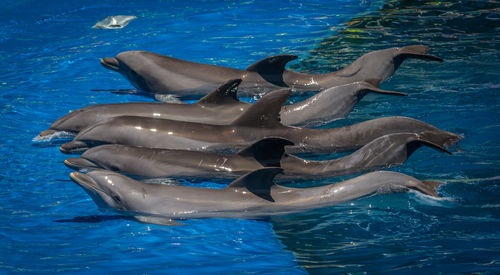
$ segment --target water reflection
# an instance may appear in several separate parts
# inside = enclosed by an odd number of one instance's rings
[[[444,58],[445,62],[436,66],[410,61],[404,64],[389,82],[383,84],[384,88],[410,93],[408,100],[396,102],[387,99],[370,102],[370,98],[358,105],[348,119],[332,125],[339,125],[386,115],[405,115],[424,120],[445,129],[465,134],[466,138],[462,144],[463,152],[458,152],[446,160],[423,153],[396,170],[421,178],[450,180],[439,192],[453,198],[457,202],[431,203],[412,194],[378,196],[347,204],[292,216],[273,217],[272,221],[275,231],[285,245],[294,252],[302,265],[312,274],[324,274],[358,272],[399,272],[432,271],[466,272],[494,270],[495,248],[485,240],[500,237],[493,229],[499,225],[497,210],[481,205],[498,205],[500,149],[494,142],[500,134],[497,120],[500,115],[499,87],[500,5],[497,1],[387,1],[381,10],[351,20],[337,34],[325,39],[310,53],[310,57],[294,65],[295,70],[328,72],[344,67],[366,52],[389,47],[422,44],[431,47],[431,53]],[[469,178],[493,178],[494,180],[468,182]],[[479,252],[471,254],[472,248]]]

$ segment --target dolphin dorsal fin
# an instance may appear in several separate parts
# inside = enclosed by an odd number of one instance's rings
[[[281,55],[277,55],[265,58],[256,62],[248,67],[246,70],[249,71],[256,72],[262,75],[270,75],[277,74],[281,75],[284,71],[287,63],[298,58],[298,56],[294,55],[286,54]]]
[[[237,89],[239,85],[242,81],[241,79],[234,79],[226,82],[212,92],[200,99],[197,103],[202,105],[205,104],[228,104],[240,102],[237,95]]]
[[[266,128],[282,126],[280,122],[280,112],[282,107],[286,102],[291,93],[291,89],[280,89],[271,92],[265,95],[260,99],[256,102],[235,120],[231,125],[238,126],[264,127]]]
[[[264,168],[253,171],[236,179],[231,184],[226,187],[227,189],[232,188],[244,188],[248,190],[255,195],[259,197],[268,201],[275,202],[271,195],[271,188],[274,184],[273,180],[277,174],[282,173],[284,169],[275,167],[271,167],[269,168]]]
[[[281,167],[280,162],[282,157],[285,152],[285,145],[294,145],[294,143],[286,139],[280,138],[264,138],[245,148],[238,153],[238,155],[243,156],[252,157],[256,159],[262,166],[267,167]]]

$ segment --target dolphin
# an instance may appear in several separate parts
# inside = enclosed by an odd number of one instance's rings
[[[225,188],[221,189],[193,187],[140,182],[115,172],[104,170],[94,170],[86,174],[75,172],[70,174],[71,179],[85,190],[94,201],[98,207],[105,209],[110,208],[134,217],[141,221],[171,225],[179,224],[171,219],[214,218],[259,218],[305,211],[310,209],[321,208],[353,200],[378,193],[388,193],[405,191],[413,189],[434,197],[438,197],[437,188],[444,183],[433,181],[420,181],[410,176],[394,172],[384,171],[372,172],[346,181],[313,188],[293,188],[275,184],[272,179],[283,169],[272,167],[253,171],[235,180]],[[167,223],[159,222],[155,218],[167,220]]]
[[[197,122],[218,125],[228,125],[252,105],[238,100],[237,87],[241,82],[240,78],[227,82],[194,104],[141,102],[130,103],[98,104],[85,107],[72,112],[58,119],[46,130],[40,133],[38,137],[44,137],[59,131],[63,131],[76,134],[84,128],[109,118],[123,115],[160,118],[183,121]],[[372,79],[353,83],[327,89],[303,101],[293,104],[283,106],[280,112],[281,122],[287,126],[317,127],[338,119],[346,117],[363,96],[370,92],[388,95],[406,95],[405,93],[383,90],[378,87],[379,79]]]
[[[176,120],[189,121],[204,123],[213,123],[219,121],[227,124],[251,105],[238,100],[237,93],[237,88],[241,81],[240,78],[228,81],[194,104],[140,102],[128,103],[100,104],[88,106],[74,111],[58,119],[46,130],[39,134],[41,137],[49,135],[59,131],[64,131],[75,134],[87,127],[95,124],[109,118],[126,115],[157,118],[164,118]]]
[[[393,95],[406,96],[406,93],[383,90],[379,88],[379,83],[382,79],[368,79],[366,80],[342,85],[326,89],[300,102],[283,106],[280,113],[281,123],[288,126],[309,127],[317,127],[325,125],[336,120],[342,119],[347,117],[354,107],[366,94],[371,93],[386,95]]]
[[[442,61],[439,57],[427,54],[429,47],[422,45],[413,45],[411,46],[390,48],[371,52],[360,57],[350,65],[338,71],[324,74],[312,74],[302,73],[285,69],[286,64],[290,61],[297,59],[296,55],[285,54],[268,57],[256,62],[244,70],[192,62],[145,51],[129,51],[123,52],[114,57],[105,57],[101,59],[101,64],[106,68],[120,73],[132,83],[137,89],[156,94],[175,94],[181,96],[201,96],[205,95],[228,80],[239,78],[243,80],[240,89],[240,96],[251,96],[260,95],[276,89],[287,87],[298,93],[313,92],[332,87],[370,79],[378,79],[387,80],[406,58],[416,58],[425,60]]]
[[[67,159],[63,162],[69,167],[76,170],[83,170],[101,168],[140,178],[160,178],[173,177],[209,179],[213,178],[232,179],[257,169],[273,166],[283,168],[284,172],[279,178],[280,180],[305,179],[317,179],[389,168],[400,165],[416,150],[422,146],[428,146],[449,153],[445,148],[432,142],[433,136],[428,137],[424,134],[406,133],[397,133],[383,136],[376,139],[349,155],[337,159],[318,161],[303,159],[293,155],[285,154],[285,145],[294,145],[290,141],[278,138],[269,138],[263,139],[242,150],[236,154],[224,154],[208,152],[181,150],[157,149],[114,144],[101,145],[85,151],[80,157]]]
[[[417,133],[430,132],[441,139],[435,143],[447,147],[463,138],[453,133],[443,131],[427,123],[406,117],[387,117],[375,119],[344,127],[325,129],[313,129],[284,126],[280,123],[279,114],[281,107],[287,100],[291,92],[287,90],[277,90],[266,95],[256,102],[234,121],[229,125],[216,125],[143,117],[123,116],[111,118],[84,129],[70,142],[63,144],[59,149],[64,153],[76,153],[101,144],[120,144],[154,148],[195,150],[200,151],[226,152],[240,149],[266,137],[279,137],[292,141],[295,145],[287,149],[288,153],[299,152],[338,152],[354,150],[368,143],[376,138],[387,134],[405,132]]]

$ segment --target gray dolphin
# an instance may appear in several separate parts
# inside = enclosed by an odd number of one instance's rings
[[[383,171],[373,172],[345,181],[320,187],[306,188],[291,188],[275,184],[272,179],[283,170],[279,168],[264,168],[249,173],[237,179],[225,188],[221,189],[192,187],[139,182],[118,173],[106,170],[95,170],[85,174],[74,172],[70,174],[71,179],[85,190],[100,208],[111,208],[135,217],[142,222],[161,223],[154,218],[162,218],[168,220],[166,224],[171,225],[176,224],[171,219],[206,218],[257,218],[305,211],[305,210],[325,207],[379,193],[389,193],[406,191],[412,189],[434,197],[438,197],[437,188],[444,183],[432,181],[421,181],[409,176],[394,172]]]
[[[79,158],[68,158],[64,163],[69,167],[76,170],[81,170],[101,168],[142,178],[160,178],[173,177],[210,179],[215,178],[233,179],[244,174],[260,168],[272,166],[284,168],[284,173],[278,179],[316,179],[370,171],[392,167],[400,165],[416,150],[424,145],[449,153],[445,148],[432,142],[433,135],[428,138],[425,134],[405,133],[398,133],[383,136],[376,139],[349,155],[338,159],[318,161],[304,159],[285,153],[285,146],[293,144],[289,141],[277,138],[271,138],[263,139],[235,154],[223,154],[207,152],[180,150],[158,149],[112,144],[98,146],[85,151]]]
[[[309,74],[286,70],[285,67],[288,62],[298,57],[294,55],[279,55],[268,57],[256,62],[244,70],[186,61],[145,51],[131,51],[123,52],[114,57],[106,57],[101,60],[101,64],[106,68],[118,72],[124,76],[138,89],[152,93],[166,93],[187,96],[205,95],[223,83],[231,79],[239,78],[243,79],[240,89],[240,95],[253,96],[288,86],[296,92],[312,92],[332,87],[374,78],[385,80],[390,77],[405,59],[410,58],[438,61],[443,61],[438,57],[426,54],[429,48],[422,45],[414,45],[400,48],[392,48],[370,52],[362,56],[345,68],[335,72],[323,74]]]
[[[292,141],[295,145],[287,149],[288,152],[336,152],[354,150],[381,136],[393,133],[407,132],[416,133],[431,132],[441,139],[436,144],[448,147],[462,138],[461,136],[441,130],[427,123],[406,117],[387,117],[375,119],[348,126],[329,129],[312,129],[284,126],[279,121],[279,113],[290,94],[290,90],[279,90],[267,94],[249,108],[229,125],[214,125],[154,118],[126,116],[114,117],[84,129],[70,142],[63,144],[59,149],[64,153],[74,153],[83,151],[91,147],[103,144],[121,144],[157,148],[223,152],[240,149],[267,137],[279,137]]]
[[[123,115],[160,118],[220,125],[228,125],[252,105],[238,100],[237,87],[242,80],[236,79],[227,82],[194,104],[170,103],[158,103],[146,102],[106,104],[91,105],[74,111],[58,119],[46,130],[40,133],[39,137],[47,136],[58,131],[65,131],[71,133],[77,133],[84,128],[109,118]],[[337,119],[344,118],[366,93],[370,92],[389,95],[407,95],[403,93],[383,90],[378,87],[379,80],[366,80],[327,89],[301,102],[284,106],[280,112],[281,121],[284,125],[310,127],[320,126]]]
[[[64,131],[72,133],[77,133],[83,129],[106,119],[118,116],[128,115],[145,117],[164,118],[176,120],[218,124],[213,122],[221,121],[221,125],[227,122],[227,125],[251,105],[238,100],[236,92],[237,88],[241,81],[240,79],[235,79],[227,82],[222,85],[209,94],[193,104],[140,102],[128,103],[100,104],[88,106],[74,111],[58,119],[46,130],[40,133],[39,136],[46,136],[54,133],[58,131]]]
[[[408,94],[392,91],[381,90],[378,85],[381,79],[368,79],[364,81],[355,82],[334,87],[323,90],[307,99],[297,103],[283,106],[280,113],[281,123],[288,126],[311,127],[318,127],[339,119],[346,118],[358,102],[368,93],[374,93],[388,95],[397,95],[404,96]]]

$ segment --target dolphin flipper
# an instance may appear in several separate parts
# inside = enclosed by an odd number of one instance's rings
[[[251,172],[242,176],[235,180],[229,185],[225,188],[244,188],[246,189],[255,195],[270,202],[275,202],[270,193],[271,187],[276,184],[273,181],[276,175],[283,172],[283,168],[272,167],[264,168],[257,170]]]
[[[238,152],[238,155],[252,157],[256,159],[262,166],[267,167],[280,167],[280,161],[284,154],[286,145],[294,145],[294,143],[286,139],[280,138],[264,138]]]

